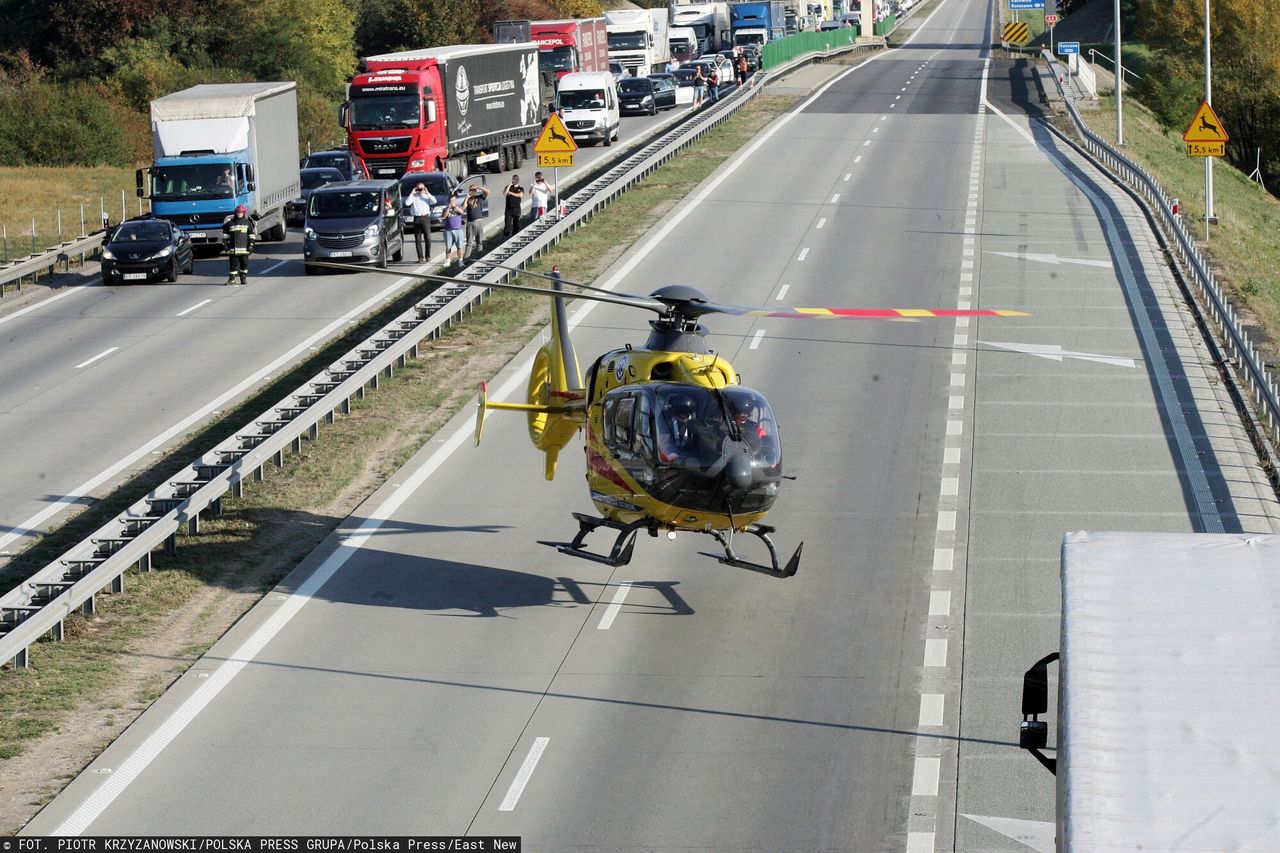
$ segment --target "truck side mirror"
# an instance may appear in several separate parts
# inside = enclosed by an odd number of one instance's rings
[[[143,169],[137,169],[135,173],[136,195],[140,198],[144,198],[145,196]]]
[[[349,126],[347,121],[349,110],[350,102],[344,102],[338,106],[338,120],[339,126],[345,129]]]
[[[436,102],[433,100],[425,100],[427,120],[430,124],[436,122],[437,116]]]
[[[1023,717],[1019,730],[1019,747],[1032,753],[1043,766],[1056,774],[1056,759],[1044,755],[1042,751],[1048,745],[1048,722],[1037,719],[1040,715],[1048,712],[1048,665],[1053,662],[1059,660],[1059,652],[1054,652],[1044,657],[1031,666],[1024,675],[1023,691],[1021,706]]]

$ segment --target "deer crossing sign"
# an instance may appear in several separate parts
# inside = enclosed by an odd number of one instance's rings
[[[534,150],[539,156],[539,166],[573,166],[573,153],[577,150],[577,145],[559,115],[553,112],[549,118],[534,146]]]
[[[1221,121],[1217,116],[1208,102],[1203,102],[1184,133],[1183,138],[1187,145],[1187,156],[1216,156],[1220,157],[1225,155],[1225,145],[1229,138]]]

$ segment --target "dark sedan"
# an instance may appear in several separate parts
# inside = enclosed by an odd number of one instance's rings
[[[362,158],[347,150],[338,149],[311,153],[302,164],[302,168],[334,168],[341,172],[344,180],[364,180],[369,178],[368,171]]]
[[[660,109],[673,109],[677,104],[677,83],[674,74],[668,73],[649,74],[648,79],[652,80],[654,85],[654,97],[656,106]]]
[[[347,180],[338,169],[330,167],[313,167],[300,170],[301,197],[286,203],[285,207],[286,221],[290,224],[302,224],[305,218],[306,205],[312,191],[318,187],[334,182]]]
[[[617,84],[618,88],[620,111],[624,114],[640,113],[656,115],[659,105],[657,99],[657,84],[647,77],[622,78]],[[664,96],[669,99],[668,106],[674,107],[674,89]],[[662,92],[669,92],[664,88]]]
[[[143,282],[163,278],[175,283],[180,272],[191,273],[194,267],[194,255],[189,237],[166,220],[156,219],[136,219],[127,221],[118,226],[104,243],[101,254],[101,270],[103,282],[109,284],[138,281]]]

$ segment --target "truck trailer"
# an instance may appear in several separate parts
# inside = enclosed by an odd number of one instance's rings
[[[642,76],[663,71],[671,56],[668,38],[668,10],[663,9],[641,9],[609,10],[605,11],[609,59],[621,62],[625,70],[633,76]]]
[[[542,72],[553,74],[556,82],[568,73],[581,72],[608,71],[608,45],[605,18],[545,20],[531,22],[531,37],[539,52],[539,66]]]
[[[1036,662],[1025,674],[1019,744],[1056,775],[1056,850],[1280,850],[1280,752],[1268,721],[1280,702],[1280,536],[1259,534],[1068,533],[1061,552],[1062,616],[1060,649]],[[1046,755],[1049,666],[1058,661],[1056,756]]]
[[[348,86],[348,100],[339,109],[339,122],[348,134],[348,147],[365,159],[373,178],[397,178],[407,171],[448,170],[463,178],[484,166],[495,173],[517,167],[540,130],[544,110],[536,46],[531,42],[450,46],[372,56],[364,60],[367,70],[355,76]]]
[[[731,3],[729,7],[730,26],[733,45],[753,45],[760,46],[785,37],[785,7],[782,0],[764,0],[764,2],[743,2]]]
[[[284,240],[286,228],[285,205],[300,194],[296,84],[292,82],[201,84],[150,102],[153,149],[153,165],[136,173],[137,195],[150,198],[153,215],[169,220],[186,232],[194,245],[220,244],[222,223],[242,203],[257,222],[258,233],[265,240]]]
[[[719,51],[729,36],[728,2],[714,2],[712,3],[697,3],[673,6],[671,10],[671,27],[693,28],[698,40],[698,52],[693,55],[695,59],[702,54]]]

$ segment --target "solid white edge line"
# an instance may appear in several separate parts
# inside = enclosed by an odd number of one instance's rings
[[[74,369],[80,369],[96,362],[119,350],[120,346],[114,346],[76,365]]]
[[[176,316],[181,317],[193,312],[213,301],[210,299],[206,299],[186,309],[177,313]]]
[[[228,401],[253,387],[264,378],[291,361],[315,343],[326,338],[354,318],[361,315],[408,282],[408,278],[400,279],[354,309],[326,326],[293,348],[169,428],[92,478],[60,496],[38,513],[14,526],[9,532],[0,537],[0,549],[36,530],[46,521],[95,488],[128,468],[138,460],[169,441],[175,436],[185,433],[195,424]]]
[[[616,591],[610,604],[603,615],[597,627],[598,630],[608,630],[618,614],[623,604],[632,585],[631,582],[622,582]]]
[[[765,334],[764,328],[756,331],[749,346],[750,350],[756,350]]]
[[[499,811],[512,811],[518,802],[540,759],[549,741],[549,737],[544,736],[536,738],[500,806]]]
[[[291,258],[285,258],[266,268],[261,270],[256,274],[260,275],[264,275],[295,259]]]
[[[51,834],[55,835],[79,835],[109,806],[146,767],[222,689],[285,625],[391,515],[434,473],[455,450],[474,435],[474,424],[464,422],[380,505],[370,513],[357,531],[344,537],[335,551],[308,577],[267,622],[262,625],[152,734]],[[800,108],[781,117],[733,160],[684,207],[652,235],[631,258],[598,287],[612,289],[687,216],[789,120],[838,81],[884,54],[878,54],[848,69],[817,90]],[[493,392],[494,399],[505,399],[526,382],[533,358],[528,358]],[[578,325],[599,302],[587,302],[570,316],[570,327]],[[364,304],[382,300],[386,290]]]

